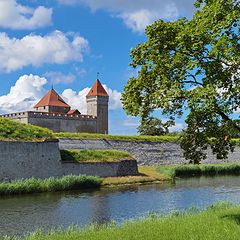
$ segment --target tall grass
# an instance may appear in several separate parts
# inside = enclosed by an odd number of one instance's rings
[[[133,158],[129,153],[121,151],[115,150],[89,150],[84,149],[84,150],[60,150],[62,162],[63,161],[68,161],[87,162],[113,162],[121,160],[133,160]]]
[[[0,140],[23,140],[28,141],[41,139],[48,138],[53,138],[53,132],[49,129],[36,126],[33,125],[20,123],[9,119],[1,118],[0,119]]]
[[[69,175],[70,176],[65,176],[61,178],[56,178],[52,177],[47,179],[39,179],[33,178],[22,180],[18,180],[10,182],[0,182],[0,195],[4,195],[25,194],[31,193],[52,192],[61,191],[74,190],[86,188],[100,187],[101,183],[102,183],[102,179],[98,177],[92,176],[81,175],[77,176]]]
[[[149,216],[148,218],[124,223],[123,225],[117,226],[113,224],[108,226],[96,227],[92,226],[81,230],[74,228],[70,228],[66,230],[53,231],[48,234],[46,234],[39,232],[24,238],[27,240],[64,240],[68,239],[75,240],[79,239],[100,240],[178,240],[185,240],[189,239],[196,240],[236,240],[240,239],[240,228],[239,224],[240,214],[240,206],[232,206],[223,204],[212,207],[210,207],[205,210],[200,212],[196,210],[189,211],[186,213],[176,213],[169,216],[162,217],[154,215]]]
[[[227,164],[209,164],[191,165],[193,164],[185,165],[180,165],[162,166],[158,166],[157,169],[160,172],[173,178],[175,177],[190,176],[194,176],[207,175],[211,176],[218,175],[227,175],[225,174],[234,175],[240,175],[240,164],[235,163],[233,164],[225,163]]]

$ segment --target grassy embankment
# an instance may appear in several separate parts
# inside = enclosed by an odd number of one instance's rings
[[[86,149],[82,150],[60,150],[62,161],[66,161],[83,162],[116,162],[122,160],[133,160],[134,158],[129,153],[121,151],[115,150],[95,150]]]
[[[166,166],[166,165],[162,166],[158,166],[157,165],[156,170],[161,173],[165,176],[168,176],[172,178],[177,177],[198,176],[204,175],[204,176],[225,175],[240,175],[240,163],[220,163],[218,164],[209,164],[191,165],[193,164],[185,165],[170,165]]]
[[[68,230],[53,231],[48,234],[41,233],[39,232],[24,238],[16,237],[16,240],[63,240],[67,239],[75,240],[79,239],[104,240],[120,239],[129,240],[159,240],[157,239],[166,240],[182,240],[191,239],[198,240],[202,239],[207,240],[238,240],[240,235],[240,206],[233,206],[225,204],[221,204],[208,208],[204,211],[190,210],[184,213],[176,213],[169,216],[159,216],[153,215],[146,218],[130,222],[127,222],[120,226],[117,226],[113,224],[108,226],[91,226],[82,230],[71,228]]]
[[[122,160],[133,160],[134,158],[129,153],[121,151],[115,150],[61,150],[61,156],[63,161],[91,162],[116,162]],[[171,177],[166,174],[162,174],[162,173],[157,171],[156,167],[144,166],[139,166],[139,176],[114,177],[108,177],[103,179],[102,186],[106,187],[119,185],[134,184],[140,184],[156,182],[171,181]]]
[[[4,195],[23,194],[32,193],[51,192],[82,189],[89,188],[96,188],[101,186],[102,180],[101,178],[92,176],[81,175],[77,176],[73,176],[69,175],[61,178],[56,178],[52,177],[47,179],[40,179],[32,178],[24,180],[18,180],[10,182],[0,182],[0,195]]]
[[[19,140],[26,141],[39,141],[43,140],[47,138],[53,138],[53,132],[49,129],[36,126],[28,124],[24,124],[7,119],[3,118],[0,118],[0,140],[8,140],[15,141]]]
[[[173,135],[155,136],[150,136],[138,135],[134,136],[120,135],[108,135],[104,134],[84,133],[75,133],[61,132],[59,133],[54,133],[54,135],[56,138],[60,138],[79,139],[95,139],[114,140],[134,141],[144,141],[155,142],[159,141],[164,142],[176,142],[179,138],[181,136],[177,135]]]

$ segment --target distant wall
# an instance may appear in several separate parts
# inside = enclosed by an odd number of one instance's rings
[[[145,142],[127,141],[105,140],[84,140],[64,139],[60,139],[59,145],[61,149],[115,149],[130,152],[140,165],[172,164],[187,163],[183,156],[183,154],[179,144],[175,143],[167,142]],[[228,159],[224,160],[217,160],[215,156],[214,157],[209,149],[208,151],[208,158],[202,162],[205,163],[210,163],[233,162],[240,162],[240,147],[236,147],[235,152],[229,154]]]
[[[97,128],[97,117],[86,115],[78,114],[80,115],[70,115],[57,113],[39,112],[33,111],[29,111],[27,112],[22,112],[2,115],[1,117],[8,118],[18,121],[22,123],[28,123],[39,126],[48,128],[56,132],[80,132],[95,133],[98,131]]]
[[[38,178],[60,177],[65,175],[74,174],[74,175],[85,174],[105,177],[112,176],[117,176],[134,175],[138,174],[136,161],[122,161],[115,163],[84,163],[62,162],[61,159],[58,143],[57,141],[39,142],[6,142],[0,141],[0,180],[10,180],[33,177]]]

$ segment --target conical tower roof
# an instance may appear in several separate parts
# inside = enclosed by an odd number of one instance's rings
[[[53,88],[52,89],[48,91],[46,95],[34,106],[35,108],[40,107],[49,106],[66,107],[70,107],[58,94]]]
[[[87,97],[96,96],[101,96],[108,97],[108,95],[106,91],[99,80],[98,78],[87,95]]]

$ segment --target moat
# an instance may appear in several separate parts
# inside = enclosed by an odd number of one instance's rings
[[[167,214],[175,211],[187,209],[194,206],[201,208],[205,207],[220,201],[236,203],[240,203],[240,190],[239,181],[240,177],[234,176],[223,176],[219,177],[207,177],[184,179],[178,180],[175,185],[167,184],[147,185],[110,189],[105,189],[94,191],[55,193],[26,195],[10,197],[0,197],[0,236],[17,234],[22,235],[40,229],[46,231],[60,227],[67,228],[68,226],[75,225],[79,227],[83,227],[90,224],[103,224],[113,221],[119,224],[126,220],[139,218],[146,216],[150,213],[154,213]]]

